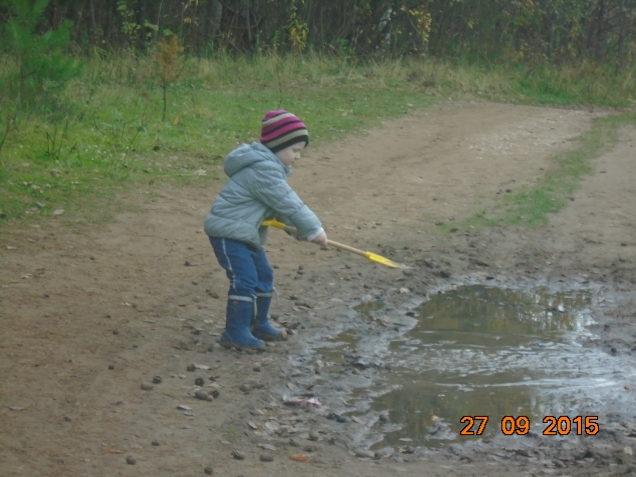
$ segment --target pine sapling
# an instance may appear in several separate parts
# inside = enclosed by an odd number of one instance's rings
[[[177,80],[183,70],[185,63],[181,55],[183,48],[180,43],[177,35],[172,35],[169,37],[164,37],[158,44],[158,50],[156,56],[156,64],[159,81],[159,86],[161,87],[163,95],[163,110],[162,121],[165,120],[167,105],[167,88]]]

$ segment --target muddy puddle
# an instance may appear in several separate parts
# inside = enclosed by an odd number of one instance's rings
[[[369,448],[416,446],[434,447],[474,439],[484,418],[471,421],[471,417],[488,416],[481,438],[501,437],[504,416],[527,417],[531,433],[542,434],[551,422],[543,422],[547,416],[568,416],[571,428],[576,432],[575,416],[594,416],[604,412],[625,412],[625,403],[616,397],[634,382],[636,369],[628,356],[614,355],[595,346],[587,346],[595,337],[590,329],[599,300],[592,291],[557,291],[541,288],[526,291],[475,285],[466,285],[432,295],[426,300],[417,297],[404,309],[390,309],[381,301],[368,301],[356,306],[358,325],[342,329],[329,339],[315,341],[314,350],[324,363],[323,374],[328,374],[332,388],[342,403],[335,411],[338,416],[347,416],[355,441]],[[474,434],[465,436],[461,434],[463,428]]]

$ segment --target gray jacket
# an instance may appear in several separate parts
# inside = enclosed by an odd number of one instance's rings
[[[231,152],[226,158],[224,164],[225,173],[230,178],[214,201],[210,212],[205,219],[204,229],[209,236],[227,238],[245,242],[256,247],[262,246],[266,240],[268,227],[259,226],[264,219],[275,218],[296,227],[300,236],[305,238],[315,236],[323,229],[318,218],[302,201],[287,183],[287,177],[291,172],[270,149],[258,142],[250,144],[243,144]]]

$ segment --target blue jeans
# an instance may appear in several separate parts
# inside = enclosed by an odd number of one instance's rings
[[[219,264],[226,270],[226,274],[230,282],[230,288],[228,294],[228,299],[254,302],[257,297],[271,296],[273,289],[273,272],[269,264],[262,247],[254,247],[246,243],[237,240],[215,237],[209,237],[210,241]]]

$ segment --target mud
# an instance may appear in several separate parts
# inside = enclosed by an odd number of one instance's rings
[[[336,250],[324,251],[273,232],[265,250],[275,268],[279,298],[270,313],[294,335],[259,355],[223,350],[215,344],[223,327],[226,280],[214,259],[200,224],[219,186],[183,189],[146,187],[124,198],[132,207],[109,225],[91,227],[60,217],[36,227],[10,228],[2,232],[0,307],[0,469],[3,475],[246,475],[443,475],[624,475],[633,471],[636,418],[631,411],[635,391],[628,383],[599,409],[599,431],[595,436],[494,435],[433,447],[412,440],[385,446],[379,435],[398,430],[390,415],[361,397],[381,398],[392,385],[385,380],[392,370],[356,349],[360,339],[381,340],[412,328],[417,308],[434,293],[467,283],[528,289],[543,286],[585,291],[598,306],[580,344],[594,353],[631,362],[636,339],[634,289],[636,281],[634,130],[625,129],[615,149],[599,158],[566,209],[551,218],[550,226],[532,230],[504,227],[442,235],[435,224],[461,219],[487,206],[497,192],[535,181],[550,165],[549,156],[571,146],[571,140],[589,128],[594,112],[491,104],[450,103],[355,137],[312,149],[297,165],[290,183],[323,220],[330,237],[410,265],[410,270],[392,270]],[[320,404],[285,405],[285,396],[319,400]],[[392,310],[394,321],[373,320],[373,314]],[[362,303],[377,303],[376,310],[355,309]]]

